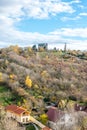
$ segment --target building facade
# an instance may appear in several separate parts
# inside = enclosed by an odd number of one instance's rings
[[[6,107],[6,112],[8,117],[15,119],[17,122],[24,123],[28,123],[30,119],[30,113],[24,108],[14,105],[10,105]]]

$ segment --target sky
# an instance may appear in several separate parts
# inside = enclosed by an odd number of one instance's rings
[[[24,47],[29,46],[33,46],[34,44],[38,45],[38,43],[48,43],[48,47],[51,48],[57,47],[56,48],[62,49],[64,48],[64,44],[67,43],[67,49],[83,50],[87,50],[87,0],[0,0],[0,48],[7,47],[11,45],[18,45]]]

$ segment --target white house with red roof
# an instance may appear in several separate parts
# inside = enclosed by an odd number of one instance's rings
[[[24,108],[14,105],[10,105],[6,107],[7,116],[10,117],[11,117],[21,123],[28,123],[30,119],[30,115],[29,111],[28,111]]]

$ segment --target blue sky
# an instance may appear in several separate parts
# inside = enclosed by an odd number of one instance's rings
[[[0,0],[0,47],[6,47],[12,45],[26,46],[31,46],[39,43],[44,42],[48,43],[50,49],[56,47],[61,49],[62,48],[63,49],[65,43],[67,43],[67,48],[70,49],[74,49],[79,50],[77,49],[83,50],[87,50],[87,4],[87,0]]]

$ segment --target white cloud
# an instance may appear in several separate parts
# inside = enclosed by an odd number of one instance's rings
[[[87,16],[87,13],[85,12],[78,14],[81,16]]]
[[[4,40],[1,40],[0,43],[0,47],[3,47],[8,46],[14,44],[12,45],[18,44],[20,46],[33,46],[31,45],[36,44],[42,42],[47,42],[49,46],[49,48],[53,48],[56,47],[60,49],[63,49],[64,48],[64,44],[66,41],[67,45],[67,48],[70,49],[83,50],[87,50],[87,40],[75,40],[71,38],[67,39],[69,38],[65,38],[62,36],[70,36],[69,34],[71,34],[71,36],[76,36],[79,35],[79,34],[82,30],[82,34],[84,29],[82,29],[79,31],[78,29],[73,31],[70,29],[61,29],[61,32],[58,32],[58,29],[57,32],[52,32],[48,34],[44,35],[46,34],[42,34],[35,32],[37,33],[21,32],[20,32],[16,30],[15,31],[13,30],[7,30],[11,32],[7,33],[6,31],[7,35],[5,37],[4,35]],[[86,30],[87,32],[87,29]]]
[[[82,2],[80,1],[82,0],[73,0],[69,3],[74,4],[72,3],[77,3],[77,4]]]
[[[81,18],[79,14],[78,16],[74,17],[62,17],[61,20],[64,21],[71,21],[69,20],[74,21],[75,21]]]
[[[77,6],[81,9],[85,9],[84,5],[79,5]]]
[[[71,40],[66,39],[65,42],[60,43],[62,42],[58,42],[54,44],[50,44],[49,47],[50,48],[54,49],[52,48],[56,47],[58,49],[64,49],[65,43],[67,43],[67,49],[74,50],[86,50],[87,52],[87,40],[82,41],[84,40],[80,41],[82,40],[75,40],[69,39]],[[83,42],[84,42],[84,43],[83,44]]]
[[[23,7],[23,3],[22,0],[8,0],[10,1],[6,0],[0,0],[0,14],[1,14],[8,17],[18,17],[22,15],[23,15],[23,13],[21,9]]]
[[[43,0],[45,1],[35,0],[36,1],[32,0],[28,0],[30,1],[27,0],[27,3],[26,2],[24,7],[23,7],[25,12],[29,17],[38,18],[40,19],[47,18],[51,15],[55,15],[62,12],[71,13],[73,13],[75,10],[71,7],[73,6],[70,6],[68,2],[62,2],[58,0],[53,0],[55,1],[51,0]]]
[[[31,38],[32,39],[27,40],[26,38],[25,40],[21,41],[21,38],[19,42],[20,43],[9,42],[5,41],[7,42],[2,41],[4,42],[0,41],[0,48],[7,47],[10,45],[18,45],[22,47],[29,46],[33,46],[34,44],[38,45],[36,44],[43,42],[49,43],[48,44],[49,49],[53,49],[55,47],[58,49],[64,49],[64,46],[66,42],[67,44],[67,49],[76,50],[86,50],[87,52],[87,40],[77,40],[58,38],[54,36],[42,35],[41,37],[41,34],[35,35],[37,34],[30,34]],[[44,41],[42,40],[44,37]],[[38,35],[39,38],[37,38]],[[30,44],[31,43],[33,44]]]
[[[68,43],[67,45],[67,49],[76,50],[86,50],[87,52],[87,40],[71,40],[69,45]]]
[[[73,6],[70,6],[68,2],[62,2],[58,0],[46,0],[42,1],[38,0],[25,0],[27,1],[23,0],[8,0],[10,1],[5,0],[1,0],[0,3],[0,14],[2,14],[6,16],[15,17],[15,18],[18,17],[25,15],[30,16],[28,17],[39,18],[48,18],[49,16],[50,15],[57,14],[61,12],[73,13],[75,10],[71,7]]]
[[[48,42],[51,47],[57,45],[61,48],[63,47],[63,44],[56,44],[58,43],[62,43],[66,42],[71,43],[70,45],[72,45],[73,42],[75,46],[77,42],[78,44],[78,48],[79,46],[79,41],[82,46],[83,42],[82,44],[83,41],[80,42],[81,41],[76,40],[76,41],[69,39],[69,40],[64,38],[64,36],[79,36],[85,38],[87,38],[87,28],[75,29],[67,28],[63,28],[47,34],[41,34],[37,32],[33,33],[29,32],[21,32],[16,29],[18,28],[15,28],[15,24],[19,21],[24,17],[30,17],[41,19],[49,18],[50,16],[54,15],[54,16],[60,13],[64,13],[62,12],[68,13],[72,13],[76,11],[72,8],[72,7],[69,2],[61,2],[61,0],[0,0],[0,47],[4,47],[13,44],[18,44],[22,46],[26,46],[35,43],[33,44],[40,42]],[[72,2],[77,3],[80,1],[78,0]],[[86,44],[87,40],[84,40],[84,44],[87,45]]]
[[[87,28],[73,28],[75,29],[71,28],[60,28],[62,29],[58,29],[53,32],[50,32],[50,34],[63,36],[72,37],[86,38],[87,38]]]
[[[27,38],[29,42],[29,37],[34,40],[36,40],[36,34],[33,35],[32,33],[20,32],[15,28],[15,24],[23,18],[23,16],[26,17],[30,17],[42,19],[44,18],[48,18],[50,14],[52,15],[56,15],[58,13],[62,12],[73,13],[74,11],[72,7],[73,6],[70,6],[68,2],[66,3],[67,2],[62,2],[59,0],[28,0],[24,1],[26,0],[0,0],[0,40],[5,42],[7,41],[7,42],[11,41],[9,42],[20,42],[27,41]],[[45,39],[47,39],[46,37],[45,35]],[[41,36],[43,35],[41,34],[40,34]],[[49,40],[49,35],[48,38]],[[34,37],[35,35],[35,39]]]

